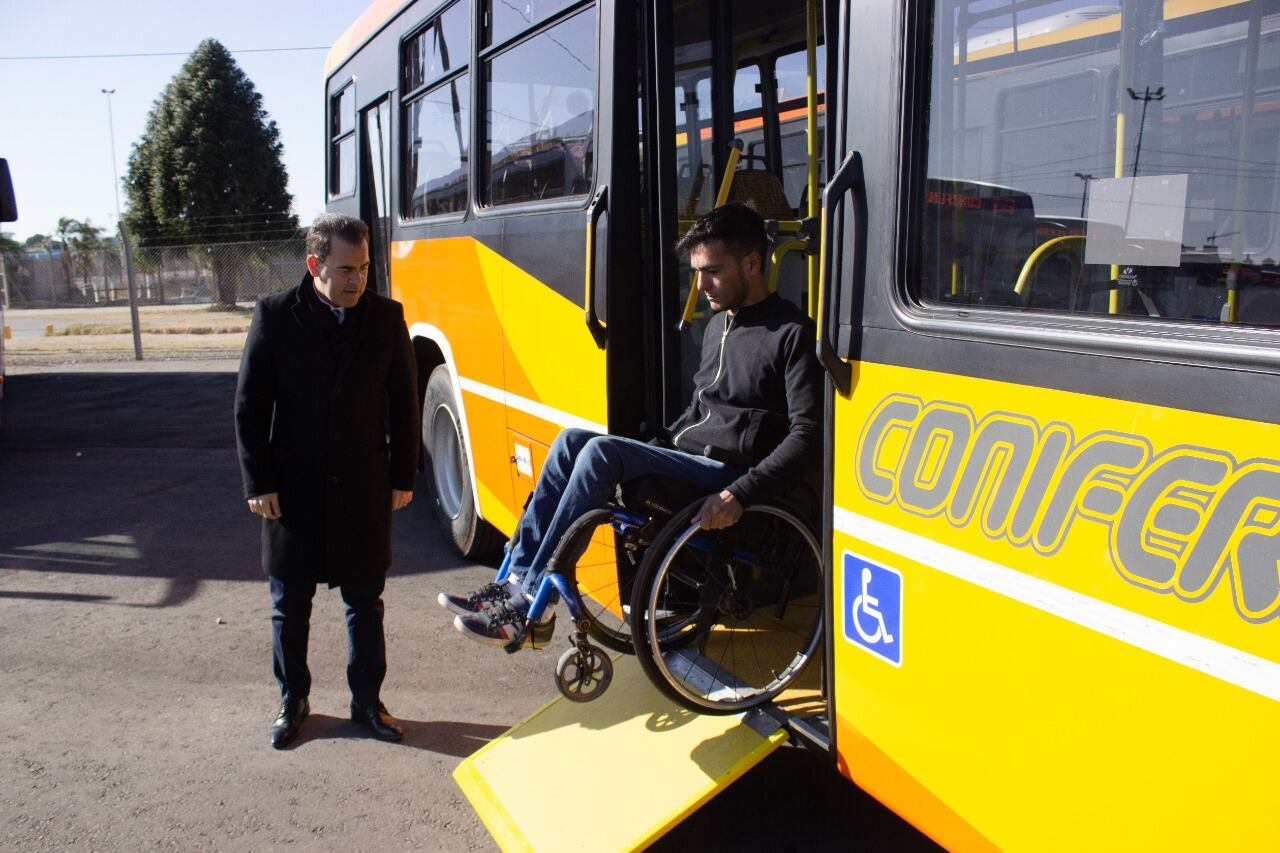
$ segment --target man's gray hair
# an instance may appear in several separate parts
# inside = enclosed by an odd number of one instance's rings
[[[325,213],[317,216],[308,230],[306,238],[306,253],[324,261],[329,253],[332,240],[335,236],[352,245],[368,244],[369,232],[367,225],[359,218],[344,214],[334,213]]]

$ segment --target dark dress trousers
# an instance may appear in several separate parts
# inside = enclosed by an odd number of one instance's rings
[[[261,299],[255,310],[241,362],[235,408],[238,448],[246,498],[278,492],[282,519],[262,522],[262,560],[272,594],[275,671],[284,695],[305,696],[310,687],[306,650],[312,596],[318,582],[340,587],[347,609],[350,656],[348,678],[354,698],[365,703],[376,701],[385,670],[381,594],[391,556],[391,489],[413,490],[420,439],[415,361],[400,304],[367,290],[341,323],[317,295],[309,275],[293,290]]]

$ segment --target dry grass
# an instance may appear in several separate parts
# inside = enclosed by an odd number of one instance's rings
[[[156,325],[143,323],[140,327],[141,333],[145,335],[151,334],[168,335],[179,334],[204,335],[243,334],[246,328],[245,324],[208,326],[188,325]],[[86,336],[132,334],[132,325],[75,323],[53,331],[52,336]]]

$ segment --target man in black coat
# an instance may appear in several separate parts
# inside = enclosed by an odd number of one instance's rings
[[[402,732],[379,698],[386,667],[382,594],[391,555],[391,512],[410,503],[418,459],[419,419],[415,362],[400,303],[365,290],[369,265],[368,229],[358,218],[326,213],[313,222],[306,239],[308,274],[296,288],[259,300],[249,331],[240,368],[235,409],[238,448],[248,509],[262,517],[262,558],[272,597],[274,671],[282,693],[282,706],[270,732],[273,746],[281,749],[293,740],[309,711],[310,674],[306,661],[311,604],[318,582],[339,588],[346,607],[349,644],[348,682],[352,694],[351,715],[381,739],[400,740]]]

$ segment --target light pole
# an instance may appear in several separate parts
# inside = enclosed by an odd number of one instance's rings
[[[134,277],[131,246],[120,209],[118,185],[118,174],[114,141],[114,133],[111,103],[111,96],[117,90],[104,88],[100,91],[105,95],[107,100],[113,180],[118,227],[122,240],[128,289],[135,359],[139,361],[143,360],[140,332],[140,326],[137,301],[137,292]]]
[[[115,192],[115,206],[118,223],[121,219],[121,213],[118,188],[118,176],[116,154],[114,142],[114,135],[111,96],[117,90],[104,88],[100,90],[106,97],[108,114],[110,145],[113,174],[113,188]]]
[[[1149,86],[1144,88],[1144,92],[1138,95],[1133,88],[1125,88],[1131,100],[1141,101],[1143,105],[1135,152],[1135,158],[1133,166],[1133,177],[1138,177],[1138,164],[1140,156],[1142,140],[1148,106],[1150,102],[1163,100],[1165,96],[1163,85],[1153,93]]]
[[[1089,186],[1089,182],[1095,178],[1094,175],[1075,171],[1074,176],[1080,179],[1084,182],[1084,187],[1082,193],[1081,210],[1080,217],[1083,219],[1086,215],[1086,204],[1088,196]]]

